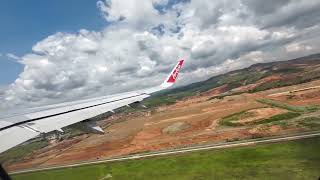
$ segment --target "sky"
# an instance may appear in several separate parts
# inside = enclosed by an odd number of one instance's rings
[[[59,32],[66,32],[75,33],[82,28],[88,28],[92,30],[102,30],[107,24],[107,22],[103,21],[99,11],[97,11],[96,0],[88,0],[84,1],[70,0],[66,1],[62,0],[48,1],[42,1],[32,0],[28,1],[6,0],[0,0],[0,20],[1,24],[0,33],[0,52],[3,56],[0,56],[0,85],[9,84],[13,82],[23,70],[23,65],[19,63],[13,58],[9,58],[5,55],[14,53],[17,56],[22,56],[31,51],[34,44],[52,34]]]
[[[266,1],[248,0],[203,0],[199,1],[191,0],[96,0],[78,1],[74,0],[38,1],[32,0],[23,2],[15,0],[2,0],[0,4],[0,109],[24,108],[121,92],[153,86],[161,83],[178,60],[182,58],[186,60],[185,66],[182,70],[179,77],[178,86],[206,79],[210,77],[257,63],[285,60],[312,54],[319,53],[320,33],[320,1],[308,0],[270,0]]]

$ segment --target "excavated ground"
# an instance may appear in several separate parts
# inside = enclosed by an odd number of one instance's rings
[[[255,137],[256,135],[263,136],[302,131],[303,129],[295,126],[283,127],[278,125],[268,126],[259,125],[255,126],[227,127],[219,125],[220,119],[231,114],[246,110],[252,110],[256,116],[239,121],[253,121],[257,119],[269,118],[274,115],[286,112],[285,110],[268,106],[268,105],[257,102],[256,99],[267,98],[276,100],[294,105],[320,104],[320,89],[315,88],[293,92],[291,91],[305,88],[319,86],[320,80],[289,87],[279,88],[252,94],[245,93],[240,95],[228,96],[222,99],[217,99],[209,100],[210,97],[219,93],[224,86],[206,93],[183,100],[173,105],[160,107],[151,112],[138,112],[127,114],[115,114],[101,122],[106,133],[102,135],[92,134],[85,134],[55,143],[36,151],[19,161],[5,165],[10,170],[14,170],[64,164],[82,161],[92,160],[131,154],[136,153],[193,145],[194,144],[209,143],[242,139]],[[173,133],[168,133],[164,130],[172,127],[176,128]]]

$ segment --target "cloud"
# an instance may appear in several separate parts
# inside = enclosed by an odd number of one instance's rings
[[[251,21],[255,21],[256,24],[264,28],[281,27],[279,26],[294,27],[300,29],[307,28],[305,27],[310,27],[318,23],[320,19],[319,15],[320,1],[315,1],[307,0],[309,1],[295,0],[276,0],[262,1],[246,0],[242,0],[242,2],[248,9],[247,15],[250,16]]]
[[[173,0],[135,0],[130,1],[120,0],[97,1],[97,7],[103,18],[109,25],[99,32],[82,29],[75,33],[58,32],[36,43],[32,48],[32,52],[16,58],[24,65],[24,69],[15,82],[6,88],[1,98],[3,109],[13,107],[28,107],[120,92],[147,87],[160,84],[180,57],[186,59],[186,64],[179,79],[178,85],[186,84],[197,81],[206,79],[212,76],[248,66],[255,63],[283,60],[318,52],[320,45],[320,28],[316,9],[320,4],[316,1],[290,1],[286,0],[276,1],[231,0],[215,1],[205,0],[201,1]]]
[[[20,57],[17,56],[11,53],[8,53],[6,54],[7,58],[18,61],[19,59],[20,61]],[[0,56],[2,56],[1,53]]]
[[[265,1],[247,0],[242,0],[242,3],[246,5],[251,10],[255,12],[256,14],[260,15],[264,15],[273,13],[280,9],[284,6],[288,4],[291,1],[289,0],[271,0]]]
[[[286,45],[286,47],[285,47],[288,52],[303,51],[308,51],[313,49],[311,46],[298,43],[293,43]]]

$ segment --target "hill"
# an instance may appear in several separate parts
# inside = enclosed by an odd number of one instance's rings
[[[127,155],[137,153],[192,146],[199,144],[208,144],[243,140],[280,135],[320,130],[320,103],[319,54],[289,61],[258,64],[239,70],[213,77],[205,81],[162,92],[144,101],[149,108],[141,110],[140,106],[136,103],[136,107],[124,107],[112,114],[106,113],[94,118],[106,133],[102,134],[91,134],[73,131],[72,127],[65,129],[65,133],[57,140],[42,144],[30,144],[13,149],[0,157],[9,170],[14,170],[42,166],[48,166]]]
[[[172,104],[178,100],[189,96],[198,95],[205,93],[212,93],[214,98],[214,94],[219,94],[219,97],[247,92],[252,93],[275,88],[299,84],[312,81],[320,78],[320,53],[294,59],[285,61],[280,61],[268,63],[263,63],[255,64],[247,68],[233,71],[227,73],[212,77],[206,80],[159,93],[144,102],[147,106],[152,107],[167,104]]]

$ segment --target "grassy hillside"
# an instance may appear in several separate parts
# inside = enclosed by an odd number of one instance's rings
[[[151,98],[145,100],[145,104],[151,107],[161,105],[174,103],[175,101],[185,97],[191,96],[200,93],[225,85],[224,91],[227,92],[232,89],[243,86],[260,82],[257,86],[252,89],[243,92],[248,92],[252,93],[269,89],[286,86],[298,84],[311,81],[316,79],[320,79],[320,54],[316,54],[291,60],[287,61],[283,61],[268,63],[262,63],[253,65],[247,68],[230,72],[220,75],[212,77],[205,81],[195,83],[185,86],[161,92],[162,93],[157,94]],[[275,80],[271,80],[263,82],[258,81],[271,76],[275,76],[280,77]]]
[[[48,142],[46,141],[34,141],[36,142],[32,142],[23,146],[23,148],[20,146],[15,147],[11,149],[0,154],[0,161],[1,163],[6,162],[12,162],[18,160],[19,160],[29,154],[32,153],[33,150],[39,149],[48,145]]]
[[[162,105],[167,105],[175,103],[177,100],[205,92],[214,88],[224,86],[221,89],[224,93],[217,98],[222,98],[227,95],[238,93],[243,93],[238,91],[229,91],[235,88],[252,84],[255,84],[254,88],[245,90],[248,92],[255,92],[278,87],[296,84],[309,81],[320,78],[320,54],[308,56],[288,61],[275,62],[260,64],[256,64],[244,69],[234,71],[224,74],[212,77],[205,81],[194,83],[186,86],[160,92],[142,102],[150,108]],[[290,112],[278,115],[249,124],[247,125],[254,125],[264,123],[288,123],[284,120],[292,119],[302,114],[315,111],[320,109],[320,106],[294,106],[266,99],[262,99],[257,102],[259,102],[272,107],[276,107],[288,110]],[[18,147],[1,154],[0,159],[1,162],[6,162],[10,160],[15,161],[20,159],[34,150],[47,145],[42,143],[33,143],[22,149]],[[232,122],[244,117],[253,115],[244,111],[242,111],[223,118],[220,124],[228,126],[239,126],[243,124]],[[63,139],[72,137],[83,133],[70,127],[64,129],[66,133],[62,137]],[[319,128],[319,122],[316,118],[311,121],[299,121],[301,125],[314,128]],[[143,107],[122,107],[115,112],[128,112],[145,110]],[[92,120],[97,120],[104,119],[113,113],[108,112],[92,118]],[[260,81],[275,75],[278,78],[267,81]],[[218,97],[212,96],[213,99]]]
[[[22,174],[13,176],[13,179],[22,180],[31,180],[44,179],[48,180],[71,179],[75,179],[79,180],[84,179],[174,179],[266,179],[318,179],[320,175],[320,138],[307,139],[295,141],[260,145],[248,147],[241,147],[228,149],[195,152],[163,157],[158,157],[127,161],[77,167]]]

